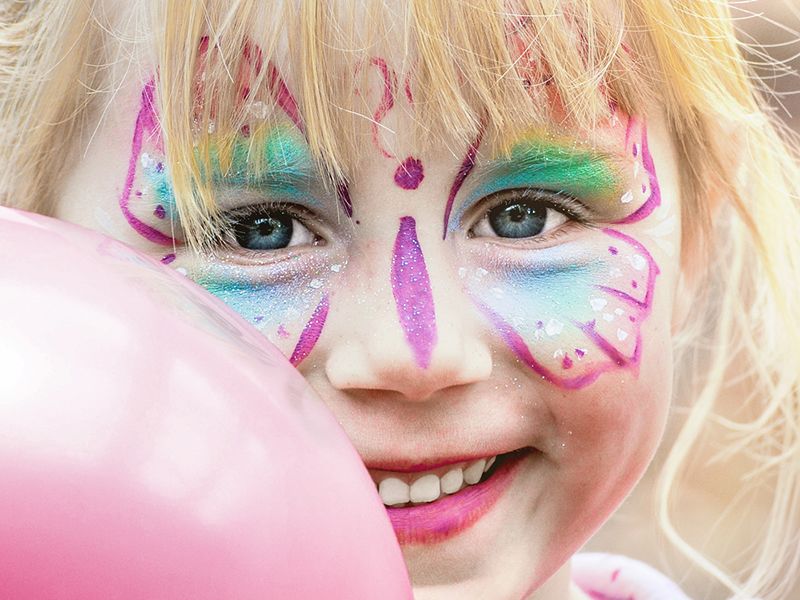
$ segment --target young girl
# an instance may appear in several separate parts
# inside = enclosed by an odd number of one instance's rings
[[[713,597],[788,599],[800,562],[799,318],[798,167],[793,145],[767,112],[740,53],[726,4],[706,0],[438,2],[135,2],[61,0],[5,4],[2,35],[2,204],[58,216],[117,237],[185,274],[239,312],[286,354],[342,423],[372,476],[396,532],[418,598],[684,598],[677,586],[640,563],[595,555],[573,556],[621,504],[648,466],[665,429],[672,400],[685,407],[662,470],[658,518],[669,537],[714,586]],[[683,478],[691,457],[713,457],[722,476],[737,476],[722,502],[700,492],[713,475]],[[697,525],[697,517],[736,500],[731,513]],[[676,528],[682,522],[713,531],[709,540]],[[634,558],[656,561],[656,547]]]

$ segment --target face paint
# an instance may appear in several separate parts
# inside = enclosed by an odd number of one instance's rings
[[[328,296],[325,294],[315,309],[311,317],[304,328],[296,345],[290,357],[290,361],[292,365],[296,366],[310,354],[317,342],[321,334],[326,321],[329,308]]]
[[[320,337],[326,322],[329,306],[330,277],[322,272],[322,265],[315,265],[314,273],[298,276],[293,273],[272,274],[269,282],[258,281],[251,273],[252,269],[218,263],[202,265],[189,271],[188,276],[224,302],[232,309],[263,333],[289,357],[292,364],[297,366],[310,354]]]
[[[599,153],[590,150],[576,149],[573,144],[556,140],[543,139],[541,134],[535,132],[514,142],[509,153],[484,163],[474,175],[482,183],[473,189],[450,220],[448,227],[453,232],[461,223],[464,216],[471,208],[491,194],[504,190],[533,188],[562,193],[594,203],[611,202],[618,204],[616,199],[620,197],[623,178],[615,161]],[[628,208],[615,206],[606,209],[614,222]]]
[[[371,124],[373,143],[383,157],[389,159],[395,159],[395,154],[385,148],[381,140],[379,127],[386,116],[394,107],[398,84],[398,79],[394,70],[382,58],[374,57],[370,61],[370,66],[376,67],[379,71],[383,80],[383,91],[379,104],[374,113]],[[394,175],[395,184],[402,189],[409,190],[414,190],[418,188],[424,178],[424,169],[421,161],[413,156],[409,156],[396,167]],[[404,84],[405,95],[410,105],[413,101],[410,88],[409,77],[407,75]]]
[[[429,366],[433,349],[437,340],[437,333],[434,302],[422,249],[417,238],[415,220],[411,217],[401,217],[400,227],[395,242],[392,261],[391,282],[401,327],[419,367],[425,368]]]
[[[474,167],[478,149],[481,143],[483,131],[481,131],[469,148],[462,162],[451,186],[445,208],[443,224],[443,239],[446,239],[450,217],[455,198],[464,182]]]
[[[397,185],[403,189],[409,190],[413,190],[418,188],[424,178],[424,169],[421,161],[409,155],[401,164],[394,173],[394,180]]]
[[[154,81],[151,80],[142,90],[140,107],[135,124],[128,169],[119,203],[120,209],[128,224],[141,236],[150,242],[162,246],[173,247],[177,243],[169,233],[175,213],[175,202],[166,165],[163,159],[163,144],[155,110],[154,97]]]
[[[659,269],[649,251],[633,237],[614,227],[588,231],[580,241],[531,250],[526,257],[506,266],[499,262],[490,270],[479,268],[462,270],[468,292],[479,309],[519,360],[547,381],[564,388],[581,388],[593,382],[603,373],[620,368],[636,369],[641,355],[643,322],[651,312],[655,282]],[[600,197],[610,190],[625,190],[617,193],[619,207],[631,213],[617,221],[625,224],[642,218],[653,210],[646,207],[659,203],[658,183],[646,141],[646,132],[643,125],[628,143],[628,155],[635,159],[628,179],[639,191],[644,180],[647,194],[628,199],[624,195],[630,191],[619,186],[618,173],[585,155],[569,156],[542,152],[542,148],[537,148],[534,174],[548,183],[564,181]],[[504,185],[520,187],[526,174],[524,160],[520,171],[502,175]],[[491,180],[474,193],[481,194],[498,183]],[[546,185],[530,182],[529,186]]]
[[[379,104],[373,115],[372,124],[372,135],[374,145],[385,158],[394,158],[393,154],[384,148],[381,142],[379,132],[379,126],[385,117],[394,105],[397,86],[397,77],[393,69],[389,67],[384,59],[375,57],[370,60],[370,65],[376,67],[379,71],[383,79],[383,93]]]

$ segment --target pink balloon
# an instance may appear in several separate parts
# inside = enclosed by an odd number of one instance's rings
[[[263,336],[193,282],[118,242],[94,232],[29,213],[0,208],[0,598],[19,600],[239,600],[277,598],[411,598],[410,585],[394,533],[367,471],[338,423],[290,364]]]

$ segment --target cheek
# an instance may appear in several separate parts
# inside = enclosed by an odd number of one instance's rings
[[[566,389],[579,389],[592,383],[604,372],[622,369],[636,373],[642,350],[642,325],[650,313],[658,267],[648,251],[634,239],[615,230],[591,232],[592,242],[561,246],[538,251],[536,261],[528,265],[519,265],[490,276],[487,270],[478,268],[469,272],[468,288],[471,296],[496,332],[522,363],[552,384]]]
[[[263,334],[286,355],[295,366],[302,362],[312,350],[324,330],[330,307],[330,293],[335,273],[342,269],[342,265],[334,264],[327,268],[321,268],[301,276],[288,276],[276,283],[274,275],[269,283],[257,280],[248,269],[220,264],[207,264],[188,269],[188,276],[220,299]]]

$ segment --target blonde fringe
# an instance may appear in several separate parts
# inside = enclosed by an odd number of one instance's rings
[[[458,2],[409,1],[401,5],[367,0],[357,4],[298,0],[296,10],[254,0],[225,2],[155,1],[148,17],[158,50],[157,97],[181,225],[189,242],[202,248],[217,216],[211,183],[211,139],[219,149],[220,168],[229,168],[235,135],[245,123],[251,126],[253,149],[270,122],[254,120],[246,105],[257,100],[276,113],[270,60],[280,72],[297,77],[291,81],[312,153],[335,186],[357,169],[364,125],[373,117],[351,90],[367,81],[369,58],[403,46],[409,59],[402,67],[411,74],[413,143],[422,149],[433,140],[456,147],[472,141],[484,127],[500,141],[517,127],[551,118],[545,98],[558,98],[568,119],[588,128],[608,115],[610,98],[626,112],[639,114],[654,100],[664,106],[681,160],[684,203],[682,207],[684,271],[708,288],[679,338],[678,389],[692,390],[688,415],[661,472],[657,517],[668,539],[694,563],[740,598],[782,599],[800,569],[800,302],[800,208],[800,160],[797,140],[774,122],[736,39],[727,3],[720,0],[619,0],[619,12],[596,0],[569,3],[553,0]],[[58,172],[69,167],[67,150],[80,131],[103,73],[94,57],[109,35],[95,21],[89,0],[53,0],[49,2],[7,2],[0,7],[0,164],[0,203],[51,213]],[[692,546],[673,519],[691,474],[691,458],[706,442],[710,429],[723,430],[728,449],[717,457],[717,469],[732,461],[753,461],[754,469],[744,484],[755,491],[766,485],[775,491],[764,534],[745,569],[735,572]],[[262,65],[245,64],[241,49],[254,36],[263,54]],[[199,39],[207,35],[202,101],[197,100]],[[733,385],[744,380],[750,390],[739,411],[731,411]],[[243,103],[236,78],[241,68],[250,69],[251,93]],[[703,254],[710,258],[701,272],[691,272]],[[525,53],[511,52],[510,36]]]

